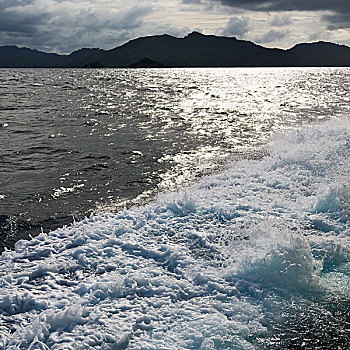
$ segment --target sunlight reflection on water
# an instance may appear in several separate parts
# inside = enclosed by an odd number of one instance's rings
[[[24,69],[0,70],[0,101],[1,105],[0,126],[0,157],[5,170],[0,176],[2,186],[0,194],[6,217],[20,217],[47,229],[70,222],[72,216],[81,217],[92,211],[118,210],[126,203],[142,203],[151,199],[161,191],[177,190],[192,183],[202,176],[222,169],[228,161],[240,158],[256,158],[264,155],[264,147],[272,135],[280,130],[348,113],[350,109],[349,78],[350,71],[346,68],[275,68],[201,69],[139,69],[67,70],[63,69],[37,70]],[[74,191],[62,191],[57,195],[59,188],[74,189]]]

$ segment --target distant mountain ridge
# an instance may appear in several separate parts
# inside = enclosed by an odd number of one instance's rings
[[[266,48],[249,41],[239,40],[233,37],[226,37],[210,35],[204,35],[197,32],[193,32],[183,38],[178,38],[167,35],[148,36],[132,40],[125,44],[110,50],[94,49],[85,48],[75,51],[68,55],[62,55],[51,53],[47,53],[27,48],[21,48],[14,46],[0,46],[0,68],[103,68],[150,67],[155,66],[162,67],[277,67],[300,66],[350,66],[350,47],[329,42],[299,43],[289,50]],[[154,61],[157,65],[149,64]]]

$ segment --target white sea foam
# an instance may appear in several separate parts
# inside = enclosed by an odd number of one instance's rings
[[[0,258],[0,283],[0,349],[125,349],[212,349],[216,348],[255,349],[259,340],[272,337],[267,328],[265,319],[280,291],[293,300],[293,294],[306,295],[311,292],[339,290],[349,300],[349,289],[346,283],[350,277],[349,259],[350,255],[349,194],[350,124],[348,119],[337,119],[320,125],[292,131],[272,142],[268,156],[261,160],[244,160],[234,163],[224,172],[203,179],[197,184],[181,192],[160,195],[154,203],[141,207],[136,207],[114,214],[99,214],[47,234],[43,233],[30,241],[17,241],[14,251],[5,251]]]

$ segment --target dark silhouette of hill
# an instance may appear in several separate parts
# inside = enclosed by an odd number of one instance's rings
[[[108,67],[128,67],[130,63],[136,61],[141,57],[147,57],[152,60],[161,63],[167,67],[220,67],[243,66],[269,66],[280,65],[280,56],[284,54],[284,50],[272,49],[268,49],[248,41],[244,41],[226,37],[208,36],[194,32],[183,38],[177,38],[167,35],[145,37],[133,40],[121,46],[106,52],[100,59],[103,64]]]
[[[345,46],[327,42],[321,42],[314,43],[307,43],[299,44],[288,50],[287,49],[288,57],[288,63],[293,64],[296,66],[350,66],[350,47]]]
[[[97,61],[95,59],[96,56],[105,52],[104,50],[95,48],[93,49],[88,48],[84,48],[73,52],[69,55],[65,57],[66,61],[65,64],[69,67],[84,67],[99,68],[103,68],[104,66]]]
[[[148,58],[142,58],[142,59],[130,65],[129,68],[164,68],[164,66],[163,64],[152,60]]]
[[[5,68],[44,68],[67,67],[82,67],[88,61],[92,60],[95,55],[106,51],[99,49],[81,49],[72,53],[69,55],[60,55],[51,53],[47,53],[27,48],[21,48],[14,46],[2,46],[0,49],[0,67]]]
[[[46,53],[31,49],[27,48],[19,48],[15,46],[2,46],[0,49],[0,67],[4,67],[8,68],[13,67],[48,67],[55,66],[59,65],[62,59],[60,55],[50,53]]]
[[[299,44],[288,50],[266,48],[251,42],[228,37],[221,37],[194,32],[183,38],[177,38],[167,35],[163,35],[144,37],[132,40],[121,46],[107,51],[99,49],[81,49],[68,55],[61,55],[42,52],[26,48],[19,48],[15,46],[6,46],[0,47],[0,67],[83,67],[96,68],[109,67],[113,68],[134,67],[261,67],[308,66],[350,66],[350,47],[326,42],[308,43]]]

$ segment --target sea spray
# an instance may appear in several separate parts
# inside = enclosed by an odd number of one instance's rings
[[[317,345],[318,349],[337,344],[346,347],[350,342],[344,320],[348,323],[348,314],[334,311],[328,300],[338,292],[342,295],[337,310],[345,310],[350,297],[345,281],[349,281],[349,229],[346,184],[348,171],[350,126],[347,119],[336,119],[325,123],[291,131],[270,146],[269,155],[259,160],[243,160],[233,163],[226,171],[205,178],[185,191],[160,195],[154,203],[124,210],[116,214],[101,213],[28,241],[19,242],[14,251],[5,251],[0,258],[1,344],[4,349],[25,349],[29,346],[54,349],[87,348],[110,349],[117,348],[178,349],[222,348],[241,349],[269,348],[274,349]]]

